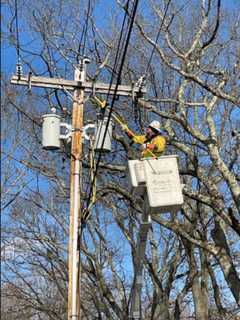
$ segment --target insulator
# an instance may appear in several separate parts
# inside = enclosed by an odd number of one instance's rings
[[[19,63],[17,63],[16,66],[16,75],[20,78],[21,77],[23,73],[22,69],[22,65]]]

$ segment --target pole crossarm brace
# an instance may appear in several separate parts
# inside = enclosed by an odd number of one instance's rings
[[[51,78],[35,76],[31,76],[31,87],[37,87],[53,89],[60,89],[60,90],[64,89],[69,91],[73,91],[76,89],[83,89],[87,93],[93,93],[93,82],[82,82],[73,80],[69,80],[58,78]],[[122,96],[129,96],[141,94],[145,94],[147,89],[143,87],[133,86],[135,87],[123,85],[118,85],[116,94]],[[116,84],[111,85],[103,83],[94,83],[94,93],[104,94],[108,94],[112,95],[115,94]],[[23,74],[20,78],[16,75],[13,75],[11,79],[11,84],[29,86],[29,76],[24,76]]]

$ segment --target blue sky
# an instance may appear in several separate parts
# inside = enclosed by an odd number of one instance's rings
[[[16,49],[8,45],[5,40],[1,48],[2,67],[2,71],[6,74],[8,78],[15,72],[16,60]],[[102,28],[109,24],[109,19],[108,15],[111,9],[116,8],[115,1],[101,1],[97,7],[95,11],[94,16],[98,18],[97,24]],[[20,40],[21,44],[25,44],[29,42],[29,38],[27,33],[22,30],[25,30],[25,22],[19,11],[19,14]],[[121,248],[126,255],[126,259],[125,263],[126,271],[131,273],[132,269],[131,258],[130,247],[125,242],[124,246]],[[222,2],[224,7],[235,12],[239,7],[240,1],[236,0],[224,0]],[[3,19],[2,24],[3,28],[3,32],[12,15],[6,5],[2,5],[2,11]],[[108,237],[111,237],[116,243],[121,241],[123,236],[119,233],[115,233],[115,228],[111,228],[111,230],[107,230],[108,232]],[[46,182],[42,179],[40,186],[44,192],[47,192]],[[147,6],[145,1],[140,1],[140,6],[143,10],[147,11]],[[123,14],[119,14],[118,20],[121,20]],[[33,48],[38,46],[37,42],[33,43]],[[24,65],[24,70],[25,74],[28,70]],[[55,156],[55,161],[57,162],[58,153]],[[36,181],[29,185],[33,187]],[[28,178],[31,180],[31,174]],[[107,212],[104,213],[107,214]]]
[[[15,73],[15,67],[17,59],[16,49],[10,45],[6,42],[4,36],[6,28],[11,20],[14,31],[15,29],[15,20],[12,19],[14,12],[11,12],[6,4],[2,4],[2,18],[1,25],[3,37],[3,43],[1,48],[2,70],[8,75]],[[109,27],[110,18],[114,15],[117,17],[117,21],[121,22],[124,14],[117,9],[116,1],[112,0],[106,1],[98,1],[93,14],[94,19],[96,19],[96,25],[101,29]],[[22,3],[18,0],[18,4],[19,8],[18,10],[19,28],[19,35],[20,43],[25,45],[28,44],[32,47],[38,48],[37,39],[32,43],[30,42],[30,38],[27,32],[27,26],[21,9]],[[222,6],[223,10],[226,9],[235,13],[240,9],[240,0],[222,0]],[[138,12],[143,12],[146,17],[148,14],[148,6],[146,1],[139,1]],[[179,8],[181,6],[181,2],[178,1]],[[184,0],[182,3],[187,3]],[[27,71],[24,67],[24,71],[27,72]],[[81,28],[79,31],[82,32]]]

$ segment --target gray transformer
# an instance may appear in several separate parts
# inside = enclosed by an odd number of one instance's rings
[[[61,140],[65,140],[68,143],[72,142],[71,141],[72,128],[69,124],[61,122],[61,117],[55,113],[50,113],[52,114],[46,114],[42,116],[43,121],[42,124],[42,145],[43,149],[52,151],[57,150],[59,150],[61,145]]]
[[[50,150],[58,150],[60,147],[60,121],[61,117],[56,114],[52,113],[50,114],[46,114],[42,116],[43,121],[42,126],[42,143],[43,149]]]
[[[94,149],[97,151],[106,152],[110,152],[111,150],[112,130],[112,126],[113,124],[111,119],[109,122],[108,128],[107,126],[108,118],[109,117],[105,117],[102,119],[98,119],[97,124],[95,130],[95,144]],[[107,132],[106,132],[106,128],[107,128]],[[105,136],[105,140],[104,138],[104,134]],[[103,139],[104,141],[104,143],[103,144]],[[106,135],[105,135],[105,131],[106,133]]]

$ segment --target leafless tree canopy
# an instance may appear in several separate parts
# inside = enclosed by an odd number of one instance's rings
[[[146,76],[147,94],[135,103],[130,99],[118,98],[113,109],[126,119],[133,130],[141,132],[153,118],[159,120],[167,140],[167,154],[178,154],[181,179],[184,186],[184,206],[177,214],[154,214],[144,262],[144,279],[141,306],[144,319],[158,320],[213,319],[239,319],[240,287],[239,225],[240,189],[239,183],[240,117],[240,96],[239,87],[240,65],[240,2],[223,0],[155,1],[140,1],[122,73],[121,84],[130,84],[137,81],[142,74]],[[2,46],[4,51],[2,79],[2,319],[37,319],[41,320],[66,319],[68,274],[67,269],[67,254],[69,215],[69,149],[65,144],[59,152],[45,152],[41,146],[41,116],[55,106],[65,121],[70,122],[72,101],[68,92],[61,90],[32,89],[10,85],[10,76],[15,70],[15,50],[17,46],[15,1],[7,0],[3,2]],[[132,194],[127,177],[127,159],[137,157],[138,152],[116,124],[111,154],[102,155],[96,182],[96,202],[91,205],[91,214],[82,232],[81,251],[83,297],[81,303],[84,320],[101,319],[128,319],[132,291],[136,283],[135,275],[136,244],[143,201]],[[124,14],[129,19],[131,6],[120,0],[106,1],[18,0],[19,38],[20,57],[24,72],[40,76],[73,79],[73,71],[81,56],[86,55],[92,60],[88,68],[88,80],[108,82],[117,70],[114,66],[116,54],[122,54],[122,48],[117,49]],[[86,206],[89,196],[89,183],[92,173],[89,159],[94,156],[88,144],[84,144],[82,187],[83,210]],[[85,106],[84,123],[96,120],[97,109],[87,100]]]

